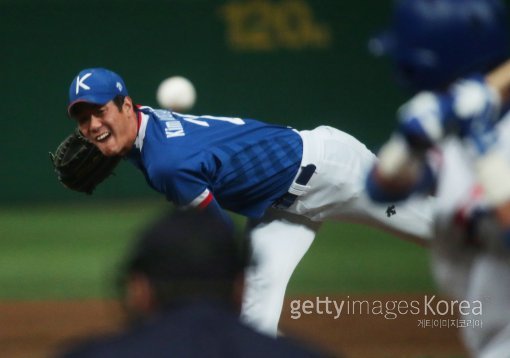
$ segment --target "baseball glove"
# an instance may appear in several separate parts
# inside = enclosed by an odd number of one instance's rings
[[[77,129],[77,130],[60,143],[54,154],[50,152],[50,157],[59,181],[66,187],[75,191],[91,194],[96,187],[100,183],[113,173],[114,169],[120,161],[121,156],[109,157],[104,156],[97,147],[88,141]]]

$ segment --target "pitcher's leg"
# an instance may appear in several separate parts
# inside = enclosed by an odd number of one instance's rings
[[[353,216],[353,221],[364,222],[372,226],[380,228],[401,238],[419,243],[428,245],[433,236],[434,222],[434,211],[435,199],[432,197],[412,197],[404,202],[385,205],[374,203],[369,200],[363,191],[353,204],[354,209],[357,215]]]
[[[251,245],[254,264],[248,268],[245,277],[245,288],[241,316],[243,321],[259,331],[268,335],[276,336],[287,285],[294,270],[310,246],[320,225],[302,217],[273,211],[268,213],[262,220],[248,223],[248,232]]]

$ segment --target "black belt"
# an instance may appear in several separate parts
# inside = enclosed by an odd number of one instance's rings
[[[301,172],[296,179],[294,183],[301,185],[305,185],[309,182],[316,169],[316,165],[310,164],[301,169]],[[274,202],[273,207],[281,209],[285,209],[289,207],[294,203],[298,196],[298,195],[288,192]]]

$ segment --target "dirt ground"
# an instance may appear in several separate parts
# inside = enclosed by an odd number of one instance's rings
[[[292,297],[286,301],[282,315],[281,330],[287,335],[297,337],[335,354],[350,357],[428,357],[462,357],[467,356],[459,341],[457,328],[435,327],[423,327],[427,319],[431,326],[439,322],[436,318],[455,320],[450,316],[433,316],[429,311],[426,316],[423,311],[424,295],[348,296],[321,295],[318,307],[316,297]],[[86,335],[115,331],[122,323],[122,312],[113,301],[85,301],[0,302],[0,357],[25,358],[50,357],[61,347]],[[419,314],[412,314],[410,307],[401,306],[401,313],[394,319],[387,319],[373,309],[378,302],[391,309],[383,312],[396,312],[386,305],[391,301],[415,302],[420,310]],[[344,311],[339,316],[332,300],[338,305],[345,300]],[[300,300],[302,307],[291,312],[291,303],[295,300]],[[355,301],[367,301],[368,306],[356,306]],[[323,314],[312,313],[311,303]],[[298,311],[302,313],[300,319],[292,319],[297,317]],[[350,313],[345,311],[347,307],[351,308]]]

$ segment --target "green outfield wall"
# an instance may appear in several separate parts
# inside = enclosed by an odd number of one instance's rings
[[[387,22],[391,1],[292,0],[154,1],[50,1],[0,0],[0,89],[3,102],[2,119],[0,204],[7,205],[17,202],[83,200],[83,196],[64,190],[56,181],[47,154],[73,129],[74,123],[66,117],[66,102],[68,87],[74,75],[83,68],[101,66],[114,70],[123,76],[134,102],[156,106],[155,91],[161,80],[172,75],[185,75],[197,86],[198,98],[192,113],[239,116],[292,125],[299,129],[311,128],[321,124],[333,125],[353,134],[374,149],[388,136],[393,124],[396,105],[405,98],[393,85],[388,62],[371,57],[367,50],[367,40]],[[155,195],[146,187],[141,174],[127,163],[122,163],[118,174],[98,189],[97,198],[138,197]]]

